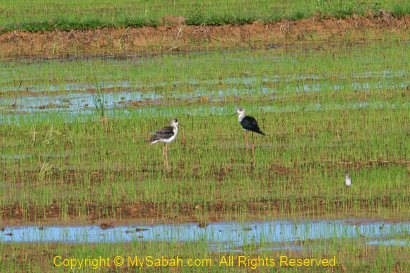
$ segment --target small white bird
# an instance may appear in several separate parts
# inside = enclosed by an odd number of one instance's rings
[[[345,186],[347,187],[351,187],[352,185],[352,181],[350,176],[347,172],[345,175]]]

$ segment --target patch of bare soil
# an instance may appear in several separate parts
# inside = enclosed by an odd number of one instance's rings
[[[300,198],[292,202],[288,200],[263,200],[244,203],[240,202],[228,202],[220,201],[212,202],[206,205],[191,203],[174,203],[170,204],[150,202],[136,202],[132,203],[126,202],[115,204],[105,204],[92,202],[60,204],[55,202],[47,206],[40,206],[33,204],[27,204],[24,208],[21,204],[5,205],[0,208],[0,217],[2,225],[22,225],[39,221],[43,224],[56,223],[61,223],[61,219],[67,219],[74,224],[101,224],[108,229],[107,220],[111,226],[130,221],[147,222],[159,221],[180,222],[214,222],[226,219],[234,220],[234,215],[239,211],[246,211],[249,215],[274,217],[286,215],[300,211],[294,216],[307,217],[314,217],[325,216],[330,211],[338,212],[334,215],[340,216],[343,211],[348,211],[351,217],[353,212],[365,211],[368,218],[374,207],[392,209],[394,205],[389,196],[384,196],[371,199],[345,200],[327,200],[319,197],[308,200]],[[67,215],[62,215],[64,210]],[[87,213],[83,214],[84,208]]]
[[[120,57],[163,54],[173,52],[180,52],[202,50],[212,50],[234,48],[280,48],[288,45],[305,44],[313,42],[325,45],[343,40],[347,42],[364,42],[370,40],[378,40],[392,33],[397,37],[407,40],[410,21],[410,16],[396,18],[383,12],[378,15],[366,17],[356,16],[346,19],[329,19],[313,18],[296,21],[285,20],[269,24],[264,24],[257,22],[247,25],[201,26],[188,26],[184,24],[184,18],[164,18],[164,26],[154,27],[112,29],[108,28],[91,30],[53,31],[33,33],[22,31],[14,31],[6,33],[0,35],[0,58],[4,59],[21,58],[54,58],[107,56]]]

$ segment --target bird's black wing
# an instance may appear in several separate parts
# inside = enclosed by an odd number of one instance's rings
[[[260,129],[257,123],[256,119],[250,116],[246,116],[242,119],[241,123],[242,127],[247,130],[255,132],[260,134],[265,135]]]
[[[162,139],[167,139],[173,136],[174,132],[172,127],[168,126],[169,127],[165,127],[156,131],[151,138],[151,141],[154,141]]]

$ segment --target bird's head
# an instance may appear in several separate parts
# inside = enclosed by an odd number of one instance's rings
[[[238,116],[238,120],[240,123],[245,116],[245,112],[243,108],[238,108],[235,114],[239,115]]]
[[[172,127],[176,128],[179,126],[177,125],[184,127],[180,124],[179,123],[177,118],[175,118],[171,120],[170,125]]]
[[[237,114],[240,115],[244,115],[245,112],[243,108],[238,108],[237,110]]]

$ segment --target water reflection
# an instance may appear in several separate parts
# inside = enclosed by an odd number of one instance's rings
[[[410,236],[410,223],[391,223],[379,221],[371,222],[353,220],[295,221],[280,220],[278,221],[254,222],[227,222],[211,223],[204,227],[194,223],[176,224],[164,224],[148,226],[118,226],[102,230],[99,226],[48,226],[40,228],[36,226],[6,227],[0,234],[0,242],[35,242],[39,243],[52,242],[75,243],[106,243],[138,241],[187,242],[205,241],[212,250],[216,251],[237,250],[248,244],[274,244],[272,248],[298,249],[297,242],[322,239],[343,238],[361,238],[368,239],[370,245],[391,245],[408,246],[404,240],[389,240],[393,236]]]

